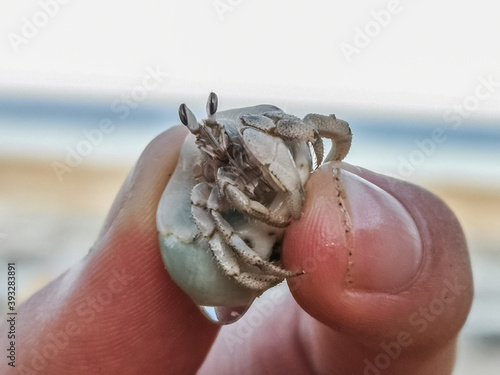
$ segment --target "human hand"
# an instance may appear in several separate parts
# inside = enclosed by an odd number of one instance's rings
[[[469,312],[473,291],[470,263],[464,237],[456,218],[443,202],[422,188],[373,173],[344,163],[324,166],[309,179],[303,217],[288,228],[284,244],[284,263],[287,268],[305,270],[307,274],[288,280],[292,294],[286,294],[274,304],[272,312],[258,324],[246,321],[252,317],[251,311],[238,322],[223,329],[209,322],[192,302],[171,280],[163,265],[158,247],[156,211],[160,197],[175,167],[186,129],[177,126],[160,135],[147,147],[119,193],[96,243],[84,259],[25,302],[18,311],[18,361],[10,373],[31,374],[164,374],[246,374],[261,373],[284,374],[450,374],[453,367],[457,335]],[[238,346],[228,355],[227,337],[238,337]],[[251,335],[238,336],[238,327],[245,324],[252,326]],[[343,170],[335,181],[334,174],[340,165]],[[0,335],[7,337],[5,324]]]

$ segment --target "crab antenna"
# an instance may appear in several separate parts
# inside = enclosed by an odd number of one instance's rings
[[[179,110],[179,117],[181,121],[190,131],[192,133],[195,135],[199,134],[200,129],[200,125],[199,125],[195,116],[191,110],[184,103],[180,105]]]
[[[218,104],[218,99],[217,95],[213,92],[212,91],[209,95],[206,106],[207,116],[207,122],[213,123],[216,121],[215,118],[215,114],[217,110]]]

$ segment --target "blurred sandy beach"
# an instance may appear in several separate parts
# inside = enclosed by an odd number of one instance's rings
[[[10,232],[7,228],[15,228],[22,232],[29,233],[43,223],[43,217],[58,217],[65,222],[80,218],[95,218],[96,227],[103,220],[112,202],[133,164],[109,165],[82,165],[65,175],[63,184],[58,182],[50,160],[29,160],[0,158],[0,206],[2,222],[0,228],[2,233]],[[432,183],[426,182],[423,186],[442,198],[452,209],[459,219],[469,240],[476,244],[482,244],[482,248],[472,248],[471,251],[500,253],[500,227],[499,219],[500,207],[500,189],[490,187],[458,186],[454,184]],[[7,245],[13,246],[12,235],[3,239],[2,255],[9,252]],[[22,246],[15,246],[16,258],[25,251],[30,252],[29,248],[23,251]],[[28,222],[33,219],[32,228],[23,228]],[[33,237],[35,247],[40,246]]]
[[[58,216],[62,218],[83,217],[95,217],[96,221],[103,220],[121,185],[134,163],[91,165],[82,165],[65,175],[63,184],[58,181],[50,160],[9,159],[0,157],[0,209],[2,218],[29,217],[35,218],[40,215]],[[461,186],[454,183],[448,184],[438,182],[427,181],[421,185],[439,196],[453,209],[464,229],[468,239],[481,242],[487,249],[472,249],[476,251],[500,252],[500,189],[486,186]],[[5,221],[1,226],[5,229]]]

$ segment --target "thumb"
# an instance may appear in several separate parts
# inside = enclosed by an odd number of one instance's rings
[[[391,367],[390,373],[416,373],[412,366],[445,351],[448,358],[440,361],[452,367],[455,340],[469,312],[473,293],[471,270],[466,244],[461,228],[454,215],[441,200],[422,188],[342,163],[324,165],[309,179],[303,218],[289,227],[285,241],[285,263],[289,269],[305,269],[305,275],[289,280],[292,293],[303,309],[322,324],[317,325],[308,332],[315,332],[313,347],[323,354],[310,355],[322,363],[321,368],[338,368],[344,361],[343,373],[361,371],[376,373]],[[343,348],[351,348],[342,359]]]
[[[23,338],[18,358],[23,359],[19,366],[36,373],[69,374],[119,373],[123,374],[154,373],[195,373],[201,364],[219,329],[207,321],[197,308],[171,280],[163,265],[158,245],[158,236],[156,228],[156,209],[162,193],[175,168],[179,151],[186,134],[185,128],[173,128],[151,141],[128,177],[113,205],[99,238],[86,258],[51,283],[21,306],[18,319],[23,322],[19,336]]]

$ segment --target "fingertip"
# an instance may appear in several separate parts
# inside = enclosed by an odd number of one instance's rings
[[[432,303],[444,307],[440,319],[452,319],[453,324],[447,326],[446,332],[435,330],[420,336],[425,342],[425,337],[440,335],[440,339],[446,340],[456,334],[465,321],[472,300],[472,281],[466,246],[460,227],[453,214],[440,200],[422,188],[341,163],[326,165],[312,175],[307,186],[307,195],[302,218],[290,226],[285,237],[285,264],[288,268],[305,270],[305,275],[289,280],[290,289],[301,306],[313,317],[340,331],[363,336],[368,332],[373,336],[391,335],[404,330],[418,332],[418,324],[411,324],[410,318]],[[454,285],[463,286],[458,295],[450,296]],[[453,297],[453,304],[432,301]]]

